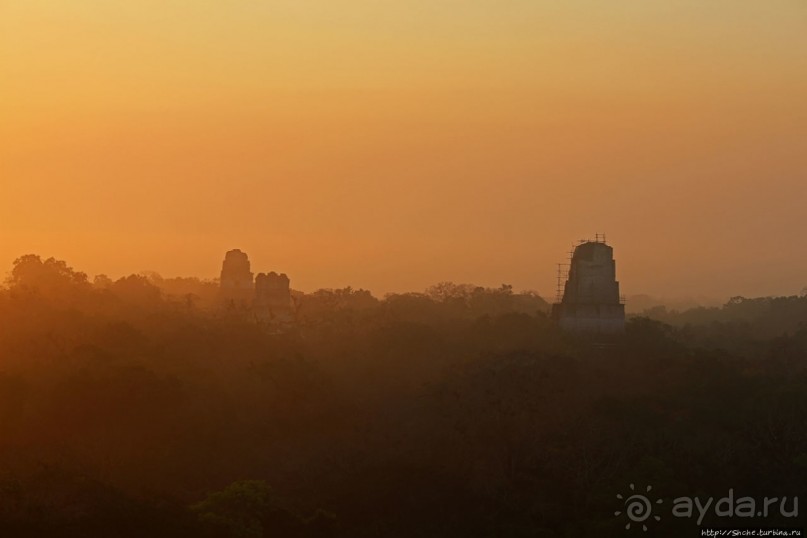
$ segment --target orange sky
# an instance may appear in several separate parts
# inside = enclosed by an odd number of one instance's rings
[[[116,277],[146,269],[173,275],[216,276],[226,249],[246,249],[256,270],[287,271],[298,290],[351,285],[376,292],[418,290],[441,279],[495,286],[504,282],[553,295],[556,263],[564,257],[572,241],[604,231],[615,248],[623,292],[670,296],[794,294],[807,284],[807,4],[802,0],[673,0],[662,2],[579,0],[265,0],[140,0],[132,3],[103,0],[0,0],[0,271],[7,271],[15,257],[28,252],[65,259],[77,269]]]

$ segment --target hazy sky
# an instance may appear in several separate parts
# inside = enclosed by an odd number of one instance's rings
[[[226,249],[241,248],[249,253],[255,270],[288,272],[296,289],[353,285],[378,292],[421,289],[441,279],[495,286],[504,282],[554,295],[556,266],[574,241],[604,231],[614,248],[623,292],[674,296],[792,294],[807,286],[807,4],[802,0],[249,0],[0,0],[0,272],[8,271],[14,258],[28,252],[65,259],[77,269],[116,277],[146,269],[174,275],[216,276]]]

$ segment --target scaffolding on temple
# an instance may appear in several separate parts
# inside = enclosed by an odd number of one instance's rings
[[[569,254],[568,262],[558,264],[556,301],[552,309],[552,315],[564,329],[585,332],[619,332],[624,330],[625,316],[624,296],[619,294],[619,283],[616,279],[616,265],[613,256],[613,248],[607,244],[605,234],[596,233],[594,239],[583,239],[574,244]]]

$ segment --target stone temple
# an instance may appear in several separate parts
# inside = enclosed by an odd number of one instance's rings
[[[238,249],[227,251],[222,267],[220,278],[220,295],[223,303],[230,307],[247,307],[252,303],[254,291],[253,276],[247,254]]]
[[[290,281],[287,275],[274,272],[260,273],[253,278],[250,261],[246,253],[236,249],[227,252],[222,267],[220,279],[220,296],[222,305],[229,310],[241,312],[245,316],[253,318],[256,322],[271,324],[286,324],[293,321]]]
[[[598,237],[595,241],[583,241],[574,248],[569,265],[568,276],[563,287],[563,293],[559,301],[553,305],[552,315],[564,329],[579,332],[612,333],[624,331],[625,321],[625,308],[619,292],[619,283],[616,279],[615,262],[613,255],[613,248]]]
[[[267,274],[262,273],[258,274],[255,280],[255,292],[253,308],[256,318],[260,321],[285,323],[292,321],[290,281],[285,273],[281,274],[271,272]]]

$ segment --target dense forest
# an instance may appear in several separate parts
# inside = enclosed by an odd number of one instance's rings
[[[391,294],[381,299],[354,288],[294,294],[296,322],[284,328],[267,326],[216,304],[217,283],[190,278],[165,279],[155,274],[91,278],[57,260],[30,255],[17,259],[0,291],[0,536],[27,537],[454,537],[601,537],[643,534],[640,528],[627,531],[615,496],[633,484],[649,485],[666,501],[682,495],[724,496],[730,488],[746,496],[803,496],[807,482],[807,296],[732,299],[722,307],[672,311],[657,307],[629,320],[623,336],[585,337],[562,333],[548,315],[549,305],[535,293],[443,283],[420,293]],[[694,520],[665,518],[647,536],[696,536]],[[803,526],[803,520],[753,519],[753,524]]]

